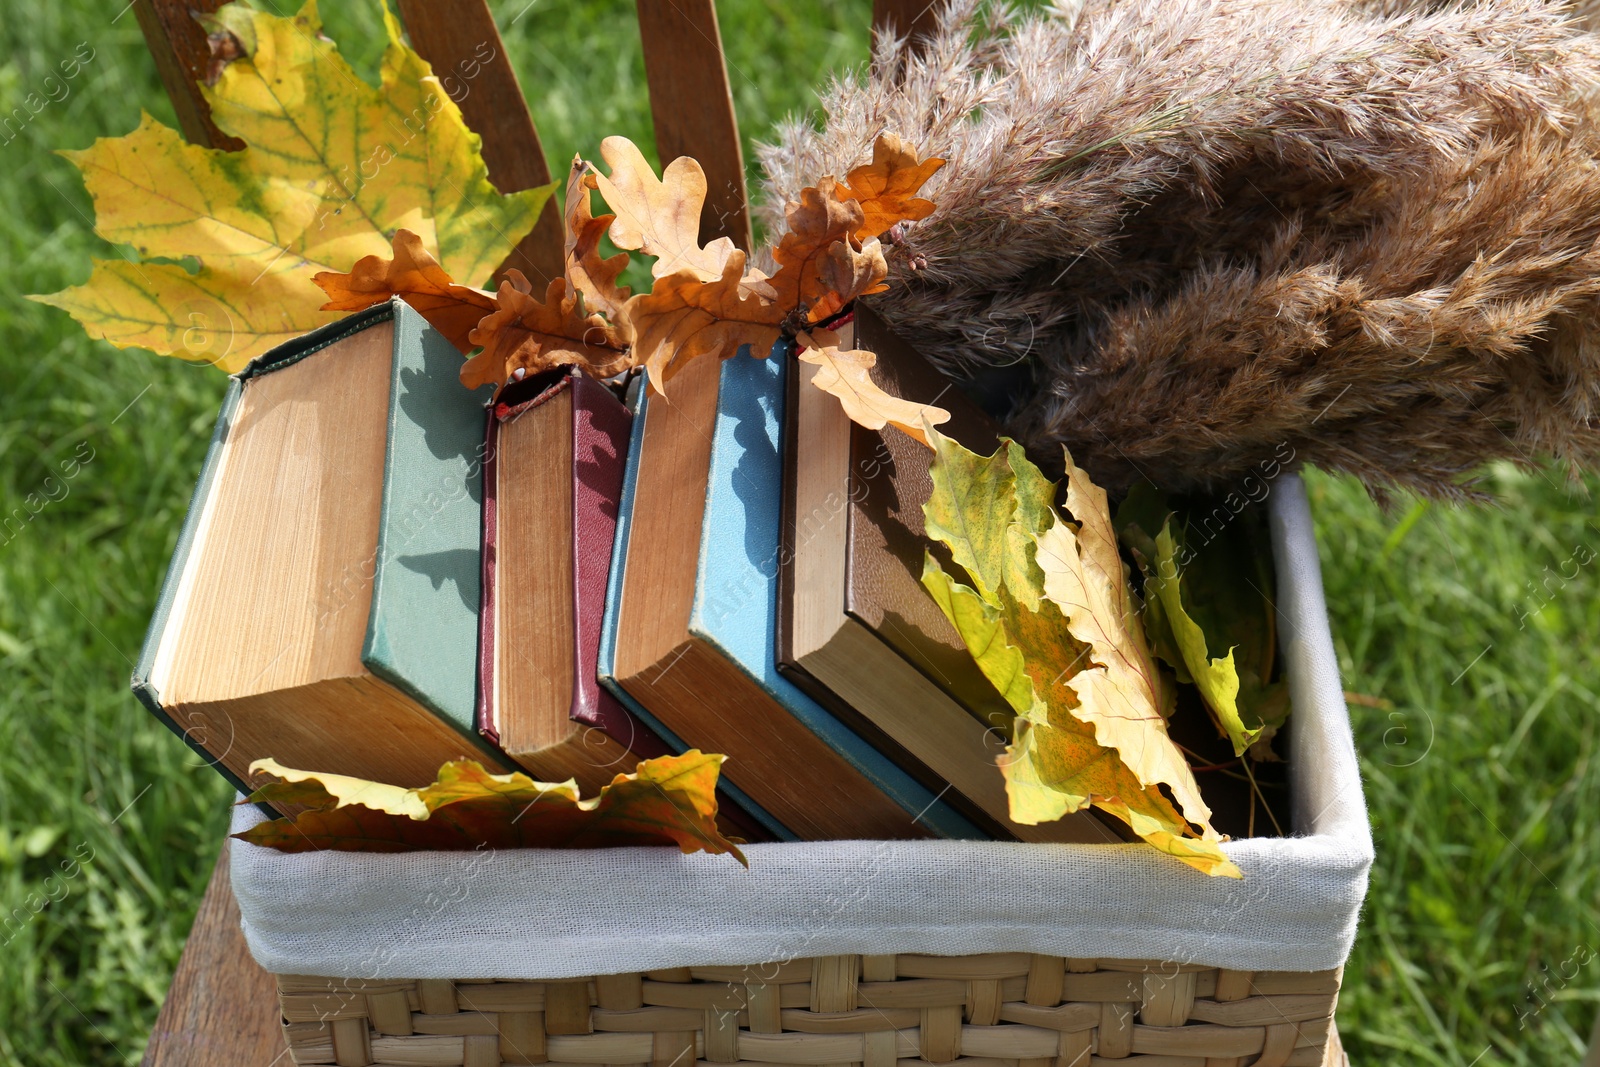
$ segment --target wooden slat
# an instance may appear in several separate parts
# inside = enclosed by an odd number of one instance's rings
[[[946,4],[946,0],[873,0],[872,26],[874,38],[886,31],[908,37],[907,47],[914,52],[920,48],[923,40],[935,29],[939,14]]]
[[[277,988],[274,979],[254,962],[241,934],[239,912],[228,882],[227,849],[225,844],[197,913],[195,922],[145,1051],[142,1067],[213,1067],[218,1064],[263,1065],[288,1062],[283,1032],[277,1011]]]
[[[399,9],[414,48],[431,66],[446,90],[461,109],[467,125],[482,138],[482,152],[490,180],[502,194],[548,184],[552,176],[530,112],[486,0],[399,0]],[[563,225],[556,198],[552,197],[537,223],[496,271],[496,281],[505,269],[513,266],[527,275],[541,295],[549,280],[563,275]],[[482,279],[460,279],[475,285]]]
[[[714,3],[710,0],[636,0],[659,159],[663,167],[679,156],[693,156],[705,169],[708,190],[699,232],[702,244],[723,235],[748,252],[752,245],[742,151]]]
[[[203,79],[210,55],[205,32],[192,14],[215,12],[226,0],[135,0],[133,11],[143,32],[160,78],[172,103],[180,129],[189,143],[235,151],[243,147],[243,142],[223,134],[212,121],[209,107],[201,93],[199,83]]]

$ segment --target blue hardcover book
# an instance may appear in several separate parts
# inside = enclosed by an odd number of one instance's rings
[[[983,833],[778,673],[774,657],[782,496],[781,448],[787,349],[780,343],[770,359],[755,359],[745,350],[725,361],[699,360],[673,379],[668,398],[641,395],[621,506],[600,655],[601,680],[674,745],[726,753],[724,776],[757,806],[803,838],[984,838]]]
[[[693,746],[686,744],[629,694],[614,678],[615,640],[623,565],[626,558],[637,476],[647,396],[642,379],[638,379],[640,387],[632,422],[622,490],[620,495],[597,659],[597,679],[621,703],[676,752],[682,752]],[[799,839],[725,776],[719,778],[718,791],[727,795],[734,803],[778,840],[793,841]]]

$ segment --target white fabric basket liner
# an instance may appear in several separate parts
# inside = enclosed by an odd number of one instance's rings
[[[846,841],[748,845],[749,871],[728,856],[684,855],[670,848],[385,854],[322,852],[291,855],[232,841],[231,877],[250,951],[268,972],[356,978],[555,979],[696,965],[738,965],[838,954],[1037,952],[1078,958],[1153,959],[1243,970],[1319,971],[1342,966],[1352,945],[1374,851],[1329,627],[1311,518],[1302,481],[1291,474],[1275,481],[1268,501],[1278,583],[1279,637],[1293,704],[1288,741],[1294,836],[1231,841],[1223,848],[1244,873],[1243,881],[1205,876],[1142,844],[1072,845],[936,841]],[[258,809],[245,804],[234,810],[234,833],[263,820]]]

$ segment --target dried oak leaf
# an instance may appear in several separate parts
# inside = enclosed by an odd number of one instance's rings
[[[321,310],[357,311],[399,295],[464,354],[470,352],[474,346],[467,338],[482,318],[497,308],[494,294],[455,283],[425,248],[419,235],[402,228],[393,237],[391,259],[372,254],[359,260],[349,273],[321,272],[312,277],[328,298]]]
[[[699,163],[690,157],[680,157],[665,167],[659,180],[639,149],[626,137],[610,136],[601,141],[601,156],[611,168],[611,176],[596,171],[593,176],[599,192],[616,215],[610,226],[610,238],[618,248],[635,250],[658,258],[651,268],[656,279],[688,270],[702,281],[713,281],[724,275],[724,265],[736,248],[729,238],[721,236],[702,248],[698,240],[702,210],[707,190],[705,174]]]
[[[935,157],[919,161],[915,150],[897,135],[884,132],[875,140],[872,163],[857,167],[849,172],[845,183],[835,183],[836,196],[842,200],[855,199],[862,207],[863,219],[853,233],[860,240],[880,236],[899,222],[921,220],[933,212],[935,206],[931,201],[914,196],[928,179],[944,165],[945,160]]]
[[[635,360],[645,364],[652,388],[664,394],[666,383],[691,359],[711,353],[729,357],[747,343],[755,356],[764,358],[778,338],[783,309],[765,296],[765,281],[744,278],[745,254],[736,249],[728,256],[720,277],[708,282],[689,269],[659,277],[650,293],[630,297],[618,317],[632,346]]]
[[[613,215],[592,216],[589,193],[598,186],[596,177],[582,159],[575,155],[569,178],[566,194],[565,274],[572,287],[583,296],[586,309],[614,317],[629,294],[629,288],[616,286],[617,280],[630,261],[625,251],[605,259],[599,255],[599,241],[617,216]]]
[[[1043,574],[1043,595],[1061,609],[1072,637],[1088,646],[1094,663],[1069,680],[1081,704],[1076,717],[1093,725],[1098,742],[1116,750],[1145,787],[1165,785],[1188,820],[1209,830],[1210,811],[1186,762],[1168,735],[1162,707],[1158,669],[1149,650],[1113,528],[1106,493],[1065,455],[1067,488],[1066,511],[1077,521],[1077,529],[1056,518],[1034,537],[1038,565]]]
[[[852,421],[868,429],[879,430],[892,424],[925,445],[929,444],[923,426],[941,424],[949,420],[950,413],[933,405],[916,404],[885,392],[871,379],[870,370],[877,363],[875,354],[868,351],[839,349],[835,335],[822,331],[799,334],[799,340],[806,346],[797,358],[819,368],[811,380],[814,386],[837,398],[846,414]]]
[[[852,239],[844,239],[827,246],[817,263],[817,276],[825,291],[812,303],[807,316],[811,322],[820,322],[834,317],[857,296],[874,294],[887,288],[883,281],[888,269],[880,244],[875,238],[859,248]]]
[[[441,766],[435,783],[415,790],[343,776],[292,770],[269,759],[252,762],[250,772],[280,779],[255,791],[250,800],[307,808],[295,817],[270,820],[234,836],[250,843],[289,852],[324,850],[387,852],[521,848],[583,849],[639,845],[675,845],[685,853],[729,854],[749,866],[739,847],[717,830],[715,786],[724,756],[691,752],[639,762],[633,774],[619,774],[592,799],[581,799],[575,783],[540,783],[521,773],[494,775],[474,761],[454,761]]]
[[[858,202],[836,198],[830,178],[817,187],[802,189],[800,200],[786,208],[787,230],[773,254],[780,268],[769,280],[785,313],[806,311],[805,321],[816,322],[836,313],[856,297],[883,291],[887,268],[879,242],[873,237],[862,243],[853,236],[864,218]]]
[[[630,366],[630,360],[616,329],[598,314],[584,310],[564,278],[551,279],[542,302],[534,297],[528,280],[514,268],[508,269],[495,298],[495,311],[485,316],[469,334],[470,343],[484,348],[463,365],[459,378],[469,388],[507,382],[519,369],[532,374],[560,365],[579,365],[596,378],[606,378]]]
[[[67,310],[94,337],[237,371],[253,358],[338,316],[320,309],[315,273],[349,271],[363,256],[387,254],[396,227],[416,231],[451,278],[481,282],[533,226],[554,185],[502,195],[489,182],[478,139],[427,64],[404,42],[399,21],[385,12],[388,39],[377,87],[362,81],[324,35],[314,0],[292,18],[236,7],[222,20],[247,54],[225,64],[215,85],[201,87],[217,127],[247,146],[236,153],[191,145],[147,115],[127,137],[99,139],[87,150],[65,153],[79,168],[95,204],[97,235],[135,248],[139,258],[96,261],[86,284],[35,299]],[[192,258],[199,266],[192,274],[181,261]]]

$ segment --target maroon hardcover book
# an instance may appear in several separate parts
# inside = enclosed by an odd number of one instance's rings
[[[483,537],[477,725],[482,734],[540,781],[576,780],[584,796],[592,796],[619,773],[632,773],[638,761],[670,754],[669,746],[597,682],[596,669],[608,579],[631,426],[631,415],[610,389],[577,371],[561,369],[509,384],[489,408],[483,462]],[[749,841],[771,840],[771,834],[719,790],[719,810],[727,830]]]

